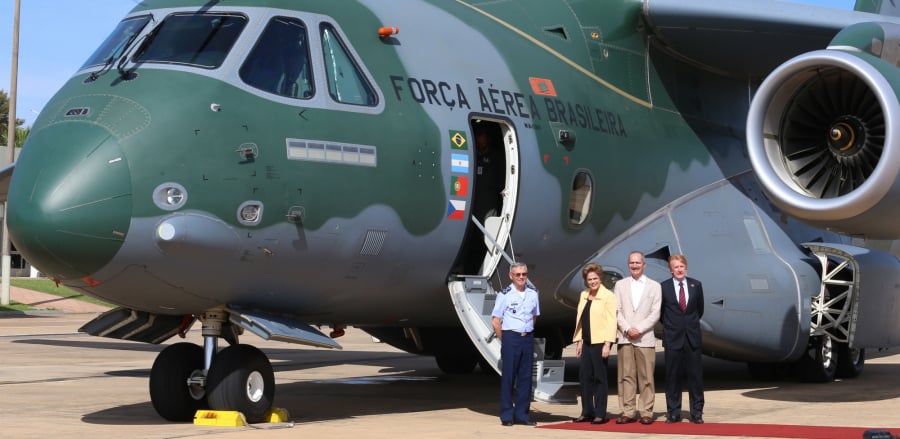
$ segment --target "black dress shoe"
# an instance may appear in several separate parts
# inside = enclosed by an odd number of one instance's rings
[[[636,421],[636,419],[630,417],[625,416],[621,417],[620,417],[616,420],[616,424],[625,424],[632,423]]]
[[[697,417],[692,417],[691,422],[697,424],[703,424],[704,422],[702,416],[695,416]]]
[[[583,416],[581,416],[572,419],[572,422],[577,423],[579,423],[590,422],[592,418],[581,415]]]
[[[534,421],[528,420],[530,421],[515,421],[515,424],[520,425],[532,426],[536,426],[538,424]]]
[[[502,421],[502,425],[505,426],[513,426],[513,422],[509,421]]]
[[[680,418],[682,417],[667,417],[665,422],[668,423],[680,423],[682,419]]]
[[[639,422],[644,425],[649,425],[653,423],[654,422],[652,418],[650,417],[645,416],[640,418]]]
[[[594,418],[590,423],[596,425],[608,423],[609,419],[604,417],[605,418]]]

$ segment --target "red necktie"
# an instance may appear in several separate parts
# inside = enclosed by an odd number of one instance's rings
[[[682,311],[683,312],[687,311],[686,310],[686,303],[685,292],[683,282],[679,282],[680,289],[679,290],[679,304]]]

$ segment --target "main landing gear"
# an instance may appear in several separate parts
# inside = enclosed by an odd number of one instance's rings
[[[851,317],[853,313],[853,303],[859,293],[859,269],[851,255],[821,246],[811,246],[810,251],[819,262],[821,281],[819,294],[811,297],[810,317],[811,315],[810,334],[805,352],[796,362],[788,364],[768,363],[747,363],[752,377],[759,380],[777,380],[788,374],[806,382],[830,382],[837,378],[855,378],[862,373],[865,362],[865,349],[850,347],[851,335]]]
[[[820,249],[812,252],[819,261],[821,269],[821,290],[817,296],[812,297],[811,318],[811,334],[806,352],[799,362],[801,379],[812,382],[828,382],[836,378],[853,378],[861,374],[865,360],[865,349],[850,348],[852,303],[858,292],[858,270],[850,256]]]
[[[202,323],[203,347],[190,343],[179,343],[171,345],[160,352],[152,366],[149,383],[150,396],[154,408],[160,416],[170,421],[183,422],[191,421],[196,411],[202,409],[240,411],[249,423],[263,422],[273,403],[275,386],[273,369],[265,354],[255,347],[238,343],[239,328],[229,324],[225,311],[213,310],[198,316]],[[217,352],[218,337],[225,338],[231,345]]]

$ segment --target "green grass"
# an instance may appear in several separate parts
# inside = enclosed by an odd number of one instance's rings
[[[56,286],[55,282],[51,279],[33,278],[15,278],[10,280],[10,284],[14,286],[40,292],[67,298],[72,298],[95,304],[111,307],[116,306],[103,301],[83,294],[77,291],[71,289],[63,285]]]
[[[28,311],[35,310],[36,308],[23,304],[11,300],[9,306],[0,305],[0,311]]]

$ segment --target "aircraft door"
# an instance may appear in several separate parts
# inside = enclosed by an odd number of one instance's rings
[[[512,251],[505,251],[510,239],[511,226],[514,216],[519,183],[518,178],[519,161],[517,137],[512,126],[500,120],[472,119],[471,124],[475,145],[475,164],[470,222],[457,260],[448,282],[448,287],[455,310],[467,334],[487,364],[500,374],[501,366],[501,344],[494,334],[491,315],[497,294],[489,279],[496,275],[501,258],[512,264]],[[544,339],[536,339],[533,398],[547,402],[559,402],[558,394],[564,383],[564,360],[544,360]]]
[[[474,141],[471,204],[467,229],[456,261],[449,277],[448,288],[458,316],[472,342],[487,362],[499,372],[500,344],[495,338],[491,322],[491,314],[497,293],[490,281],[503,257],[511,260],[504,250],[508,242],[514,211],[518,180],[518,150],[513,128],[504,122],[473,118],[470,123],[472,137]],[[495,287],[502,287],[502,282]]]
[[[518,187],[518,146],[513,127],[505,122],[482,119],[472,119],[470,125],[474,145],[471,205],[469,220],[463,241],[451,274],[491,277],[503,256],[503,250],[508,243],[514,212]]]

